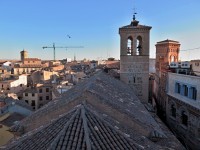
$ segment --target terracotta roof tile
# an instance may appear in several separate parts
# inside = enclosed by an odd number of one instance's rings
[[[118,149],[138,149],[132,140],[127,138],[117,131],[110,125],[91,112],[87,107],[83,105],[75,108],[77,109],[70,113],[69,113],[54,121],[50,124],[34,133],[25,135],[26,138],[22,138],[17,142],[12,143],[7,149],[27,149],[31,150],[40,149],[68,149],[72,150],[79,149],[109,149],[113,150]]]
[[[105,74],[100,72],[69,90],[56,100],[50,102],[27,118],[22,121],[19,125],[25,128],[26,132],[33,129],[30,125],[34,124],[37,128],[42,125],[49,123],[51,119],[56,119],[59,115],[61,120],[64,117],[69,115],[62,113],[73,108],[77,111],[71,115],[62,127],[58,126],[56,129],[56,135],[52,136],[49,132],[46,134],[41,134],[41,140],[31,140],[37,143],[46,138],[46,142],[42,142],[41,147],[47,147],[48,141],[53,144],[49,147],[55,148],[66,148],[69,146],[71,150],[77,148],[84,149],[128,149],[133,148],[144,149],[160,149],[163,147],[175,147],[180,150],[182,147],[175,138],[167,129],[162,128],[149,113],[133,92],[133,90],[127,85]],[[159,138],[159,142],[155,143],[150,140],[150,138]],[[125,120],[127,117],[127,121],[121,121],[119,117],[115,113],[120,114]],[[40,129],[45,133],[49,126]],[[168,145],[173,138],[175,145]],[[100,105],[109,109],[106,111],[98,106]],[[30,137],[34,135],[32,134],[23,139],[28,140]],[[85,102],[84,106],[76,106]],[[56,121],[49,124],[55,126]],[[16,142],[15,146],[17,146],[21,142]],[[131,121],[132,126],[126,123]],[[148,134],[152,133],[149,139]],[[168,137],[164,137],[166,132]],[[50,132],[51,128],[49,128]]]

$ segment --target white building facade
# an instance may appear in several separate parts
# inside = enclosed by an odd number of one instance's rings
[[[168,73],[167,95],[168,95],[166,111],[166,116],[167,122],[172,130],[175,131],[176,135],[182,140],[185,145],[188,145],[190,148],[195,150],[199,148],[200,142],[200,77],[196,76],[186,75],[174,73]]]
[[[6,80],[2,81],[0,81],[0,86],[1,90],[6,91],[10,93],[16,93],[22,90],[27,87],[27,75],[21,75],[17,78],[19,79]]]

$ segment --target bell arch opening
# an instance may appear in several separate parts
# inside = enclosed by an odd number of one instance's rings
[[[127,55],[133,55],[133,39],[130,35],[127,40]]]
[[[142,47],[143,49],[142,41],[142,37],[140,36],[137,37],[136,50],[136,55],[141,55],[142,53]]]
[[[176,57],[173,55],[171,55],[170,58],[170,64],[172,62],[176,62]]]

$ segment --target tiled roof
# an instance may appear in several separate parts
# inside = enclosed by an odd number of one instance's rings
[[[22,150],[49,149],[68,149],[72,150],[81,149],[103,149],[101,150],[107,149],[114,150],[119,149],[120,150],[128,149],[130,150],[139,149],[139,145],[135,144],[132,140],[126,137],[116,130],[110,125],[106,122],[90,111],[90,109],[83,105],[79,105],[73,111],[69,113],[64,115],[57,120],[54,121],[49,125],[32,134],[30,133],[24,136],[25,138],[21,138],[19,143],[13,143],[7,148],[11,150],[18,149]]]
[[[22,137],[16,141],[13,141],[7,148],[7,149],[14,150],[28,150],[43,149],[47,149],[53,141],[62,130],[65,125],[69,120],[75,111],[75,110],[70,111],[68,114],[61,117],[56,120],[53,121],[49,124],[43,127],[44,126],[42,126],[31,133],[32,132],[30,132],[26,134]]]
[[[135,141],[146,149],[152,149],[156,150],[164,147],[169,148],[182,149],[181,145],[169,130],[158,123],[150,114],[134,93],[132,89],[127,85],[118,80],[111,77],[102,72],[100,72],[88,79],[78,84],[73,88],[69,90],[56,100],[50,102],[25,119],[18,125],[19,129],[20,129],[26,133],[38,128],[47,124],[52,124],[51,121],[56,119],[60,116],[72,109],[76,106],[83,103],[88,107],[76,109],[76,115],[71,116],[71,118],[65,126],[61,133],[60,130],[58,136],[54,141],[52,147],[57,148],[59,145],[58,141],[61,141],[61,138],[64,138],[64,133],[66,132],[74,135],[78,134],[78,138],[70,141],[71,137],[65,142],[72,142],[67,144],[73,147],[73,140],[77,140],[76,144],[83,148],[89,146],[86,139],[85,144],[80,142],[82,134],[83,131],[84,136],[88,135],[89,142],[91,146],[96,145],[93,147],[98,149],[98,144],[104,145],[104,136],[109,130],[104,133],[108,126],[113,126],[108,128],[112,130],[114,128],[123,133],[124,134],[120,134],[123,138],[126,136]],[[100,127],[92,122],[95,122],[105,124],[105,128],[101,130],[100,135],[95,135],[95,132],[100,131]],[[72,126],[78,125],[76,127],[69,128],[71,123]],[[81,116],[83,108],[85,112],[83,116],[82,114]],[[65,145],[64,141],[62,141],[60,145]],[[86,129],[83,120],[86,120]],[[112,135],[110,139],[115,139]],[[106,135],[106,138],[109,138],[109,135]],[[113,143],[110,140],[109,143]],[[155,143],[152,141],[158,141]],[[95,141],[97,144],[95,145]],[[124,144],[120,142],[122,145]]]
[[[33,110],[32,107],[25,102],[20,100],[15,100],[9,97],[5,97],[7,98],[2,98],[4,99],[0,98],[0,101],[4,101],[6,104],[5,108],[6,107],[10,105],[18,105],[22,107],[32,111]]]
[[[127,25],[120,28],[120,30],[123,29],[130,29],[128,28],[135,29],[150,29],[153,27],[149,26],[137,24],[140,22],[136,20],[133,20],[130,25]]]
[[[26,58],[23,60],[27,61],[31,60],[32,61],[41,61],[41,59],[35,58]]]
[[[37,89],[35,88],[29,88],[25,89],[23,93],[37,93]]]
[[[44,66],[41,64],[16,64],[15,63],[14,68],[41,68]]]
[[[20,121],[25,118],[25,116],[21,114],[14,112],[15,113],[11,113],[7,118],[2,121],[0,121],[0,124],[2,124],[6,126],[11,127],[13,125],[15,125],[13,124],[17,121]]]
[[[120,61],[106,61],[106,68],[114,68],[119,69],[120,67]]]
[[[51,146],[51,149],[71,149],[69,150],[78,149],[108,149],[112,150],[119,149],[136,149],[136,147],[133,142],[122,135],[115,130],[108,124],[89,111],[90,110],[83,106],[80,106],[79,108],[62,131],[60,135],[55,139]]]
[[[177,41],[172,40],[168,39],[165,39],[167,40],[157,42],[157,44],[170,43],[174,43],[179,44],[179,42]]]
[[[132,30],[132,28],[139,29],[137,28],[142,29],[151,29],[151,27],[150,26],[140,25],[136,26],[129,25],[125,26],[124,26],[119,29],[127,29],[131,28]]]

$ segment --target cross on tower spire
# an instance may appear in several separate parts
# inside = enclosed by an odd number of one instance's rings
[[[134,20],[136,20],[136,14],[137,14],[135,9],[134,7],[133,19]]]
[[[131,22],[132,27],[133,26],[137,26],[139,22],[139,21],[136,20],[136,14],[137,14],[135,10],[135,9],[134,7],[133,20]]]

